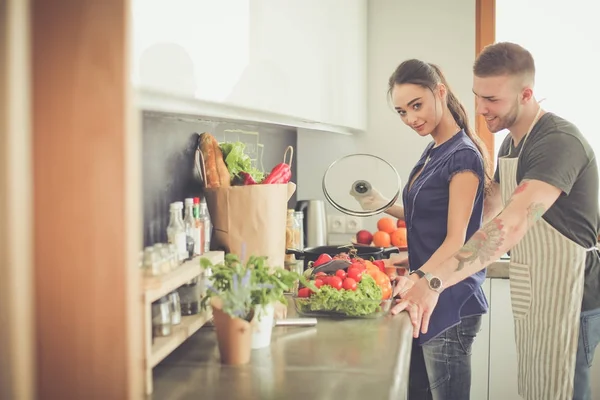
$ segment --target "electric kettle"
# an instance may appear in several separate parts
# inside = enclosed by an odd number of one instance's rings
[[[299,200],[296,205],[296,211],[302,212],[304,216],[303,222],[304,242],[305,247],[310,247],[323,246],[327,245],[328,234],[327,231],[327,218],[324,201],[320,200]]]

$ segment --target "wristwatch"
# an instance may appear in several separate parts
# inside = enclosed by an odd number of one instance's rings
[[[418,276],[420,277],[418,278],[426,278],[429,284],[429,288],[439,293],[442,291],[443,287],[442,280],[428,272],[426,273],[418,269],[416,270],[411,272],[410,275],[414,274]]]

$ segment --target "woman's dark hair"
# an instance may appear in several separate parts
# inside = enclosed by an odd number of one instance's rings
[[[405,61],[400,64],[389,79],[389,85],[388,94],[390,97],[395,85],[408,84],[414,84],[428,89],[433,93],[437,86],[441,83],[446,87],[447,93],[447,105],[450,112],[458,126],[465,131],[466,135],[471,139],[483,157],[486,193],[488,192],[492,180],[491,173],[491,164],[487,148],[481,139],[471,130],[465,108],[450,88],[441,70],[437,65],[428,63],[415,59],[411,59]]]

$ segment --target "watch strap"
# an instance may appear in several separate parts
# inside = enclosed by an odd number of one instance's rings
[[[414,274],[418,276],[420,277],[418,278],[423,278],[425,277],[425,273],[422,271],[418,269],[416,270],[415,270],[410,273],[411,275]]]

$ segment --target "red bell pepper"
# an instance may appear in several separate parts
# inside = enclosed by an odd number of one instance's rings
[[[291,179],[292,174],[291,171],[291,167],[293,155],[293,147],[289,145],[284,154],[284,162],[279,164],[275,166],[262,183],[267,184],[283,184],[288,183]],[[288,151],[292,151],[291,152],[289,163],[286,162],[286,158]]]
[[[379,268],[381,272],[385,272],[385,264],[383,260],[373,260],[372,263]]]

